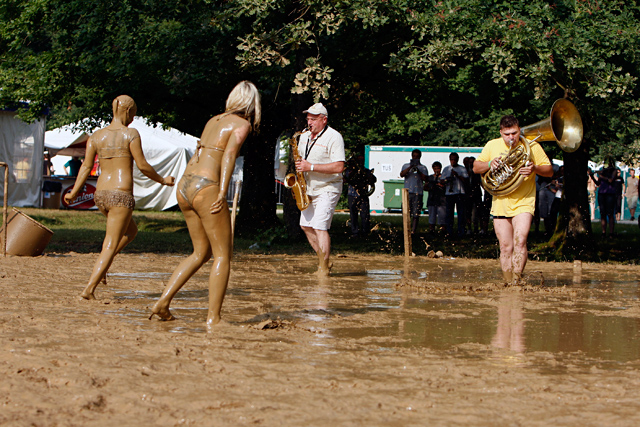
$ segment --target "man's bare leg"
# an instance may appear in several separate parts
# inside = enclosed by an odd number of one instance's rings
[[[514,235],[513,244],[513,257],[512,261],[514,277],[521,278],[528,259],[527,241],[533,217],[530,213],[522,213],[512,218],[512,223]]]
[[[331,263],[329,262],[331,241],[329,233],[327,230],[320,230],[309,227],[303,227],[302,228],[305,233],[310,244],[318,256],[319,260],[319,267],[318,272],[328,275],[331,268]]]
[[[494,229],[500,245],[500,264],[504,279],[507,283],[511,283],[513,272],[513,265],[512,261],[513,255],[513,230],[511,218],[494,218]]]

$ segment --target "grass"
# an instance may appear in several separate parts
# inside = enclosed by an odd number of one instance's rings
[[[55,232],[47,248],[47,252],[63,253],[67,252],[94,253],[100,252],[106,225],[106,218],[96,211],[49,210],[28,208],[20,208],[23,212]],[[381,254],[404,255],[404,243],[402,231],[402,218],[401,214],[372,215],[371,220],[373,231],[367,238],[353,238],[348,223],[348,213],[336,212],[331,231],[333,253]],[[152,211],[134,211],[133,217],[139,227],[138,237],[124,250],[130,253],[148,252],[186,254],[192,251],[191,243],[183,216],[179,211],[160,212]],[[443,234],[430,234],[423,231],[412,239],[413,252],[418,256],[426,256],[429,250],[442,251],[446,256],[457,257],[497,259],[499,254],[497,240],[490,227],[489,234],[465,236],[451,239]],[[580,256],[583,260],[601,262],[608,261],[638,263],[637,249],[640,245],[640,230],[637,224],[616,224],[616,237],[605,241],[601,239],[600,223],[595,221],[592,225],[593,232],[590,238],[590,252]],[[283,227],[275,229],[260,231],[249,237],[236,237],[234,247],[237,252],[274,254],[287,254],[312,253],[304,237],[294,241],[288,238]],[[571,260],[558,257],[541,232],[537,234],[532,231],[529,237],[530,259],[553,261]],[[420,223],[422,231],[428,228],[428,218],[423,216]]]

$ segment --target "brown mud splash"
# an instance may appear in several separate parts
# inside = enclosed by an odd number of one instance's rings
[[[0,369],[1,425],[101,425],[105,424],[212,425],[468,425],[638,425],[640,408],[636,394],[640,386],[639,267],[583,264],[577,276],[571,264],[530,262],[525,271],[530,283],[522,287],[502,287],[498,261],[367,256],[336,256],[330,278],[318,278],[315,256],[236,256],[222,315],[228,326],[206,333],[208,268],[202,268],[176,297],[172,306],[175,322],[150,322],[146,318],[181,256],[119,254],[110,268],[109,285],[103,285],[97,301],[79,301],[76,296],[83,287],[96,256],[72,254],[0,259],[1,322]]]

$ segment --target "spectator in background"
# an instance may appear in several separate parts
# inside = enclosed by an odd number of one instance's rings
[[[550,227],[548,231],[548,235],[552,235],[555,231],[563,193],[563,184],[564,166],[560,166],[560,167],[554,176],[550,186],[554,194],[554,198],[552,202],[550,211],[549,220]],[[546,224],[545,227],[546,230]]]
[[[466,182],[468,175],[466,168],[458,164],[459,156],[457,153],[453,152],[449,155],[450,165],[443,170],[442,177],[446,181],[445,189],[445,193],[447,209],[446,220],[447,233],[453,236],[454,210],[458,212],[458,224],[457,231],[460,236],[465,235],[465,224],[466,220],[465,211],[465,205],[464,201],[466,196],[465,190]]]
[[[633,221],[635,220],[635,213],[636,207],[638,200],[638,179],[635,175],[635,169],[629,169],[629,177],[627,178],[625,190],[625,196],[629,210],[631,215],[630,220]]]
[[[551,218],[551,209],[555,196],[555,188],[552,183],[553,178],[551,177],[537,176],[539,186],[538,195],[538,202],[539,216],[543,219],[545,228],[545,235],[549,236],[553,231],[554,223]],[[556,165],[553,165],[554,173],[557,173]]]
[[[587,180],[588,200],[589,200],[591,220],[593,221],[595,218],[595,212],[596,196],[597,186],[592,175],[592,170],[588,170]]]
[[[432,165],[433,174],[428,176],[428,178],[424,188],[428,193],[427,208],[428,206],[430,232],[434,232],[436,229],[436,225],[440,226],[439,229],[443,230],[446,223],[446,204],[444,184],[441,177],[442,165],[440,162],[436,161]]]
[[[483,205],[481,183],[481,175],[473,173],[473,166],[475,161],[475,157],[468,157],[468,162],[465,164],[469,178],[468,180],[467,205],[466,214],[467,234],[471,234],[471,230],[476,234],[481,228],[480,224],[481,220],[481,212]]]
[[[68,176],[77,177],[79,172],[79,170],[82,164],[82,161],[78,158],[80,157],[73,156],[72,159],[67,162],[64,166],[65,172]]]
[[[55,173],[54,172],[53,166],[51,161],[51,157],[48,151],[44,151],[43,168],[43,175],[46,176],[51,176]]]
[[[615,178],[616,170],[614,166],[610,164],[609,167],[605,168],[601,173],[596,176],[591,171],[591,176],[598,188],[598,203],[600,211],[602,234],[602,238],[613,235],[615,224],[616,191],[613,183]]]
[[[352,237],[363,237],[369,234],[370,228],[370,208],[369,195],[373,190],[377,180],[372,170],[368,169],[364,166],[364,156],[360,155],[348,161],[344,173],[345,180],[348,184],[348,205],[350,213],[350,218]],[[360,227],[357,221],[360,215]]]
[[[620,221],[621,217],[622,200],[624,189],[624,181],[621,175],[621,172],[619,168],[615,168],[615,175],[613,183],[615,190],[616,197],[615,208],[615,215],[616,221]]]
[[[411,220],[411,231],[413,235],[417,233],[419,217],[423,206],[423,193],[424,183],[427,179],[428,173],[428,168],[419,162],[422,155],[421,150],[415,149],[412,152],[412,157],[409,163],[403,165],[400,176],[404,178],[404,188],[408,188]]]

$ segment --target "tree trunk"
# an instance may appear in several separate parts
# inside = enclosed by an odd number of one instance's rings
[[[257,231],[270,229],[280,225],[276,212],[274,162],[275,144],[277,139],[268,128],[258,135],[250,137],[243,145],[244,159],[242,195],[240,202],[240,209],[237,219],[236,229],[239,235],[247,234],[252,235]]]
[[[593,249],[591,239],[592,231],[588,199],[587,180],[589,141],[584,140],[577,152],[571,153],[564,153],[564,196],[555,232],[549,243],[556,248],[556,253],[559,257],[580,258],[582,254]]]

